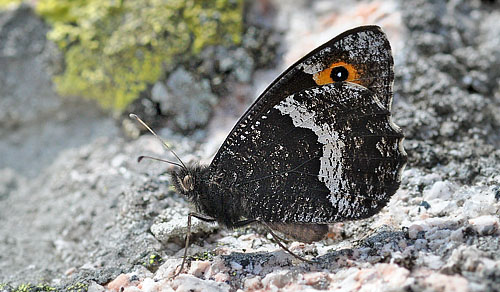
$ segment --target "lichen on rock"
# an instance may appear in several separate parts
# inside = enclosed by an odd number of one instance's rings
[[[242,9],[243,1],[239,0],[230,1],[226,0],[210,1],[193,0],[189,1],[104,1],[94,0],[90,1],[42,0],[37,3],[36,11],[53,26],[47,37],[56,42],[65,55],[66,67],[63,73],[54,78],[59,93],[63,95],[82,96],[97,100],[103,107],[122,110],[150,85],[157,81],[166,71],[176,58],[187,59],[199,53],[204,46],[217,44],[226,45],[240,43],[242,24]]]

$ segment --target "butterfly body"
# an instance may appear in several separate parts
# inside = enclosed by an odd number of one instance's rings
[[[193,203],[197,212],[208,216],[227,228],[233,228],[237,226],[237,222],[241,221],[243,216],[238,198],[240,197],[230,189],[224,189],[213,179],[208,166],[191,165],[184,169],[171,170],[170,175],[177,191],[186,197]]]
[[[385,206],[400,184],[402,171],[406,162],[406,155],[402,143],[404,137],[402,131],[391,121],[393,62],[390,46],[384,33],[377,26],[364,26],[345,32],[316,49],[293,65],[274,81],[245,113],[228,136],[210,165],[206,166],[189,166],[171,171],[171,176],[177,191],[186,196],[207,221],[216,221],[229,228],[241,226],[253,222],[259,222],[290,237],[306,242],[316,241],[326,234],[328,223],[366,218],[376,213]]]

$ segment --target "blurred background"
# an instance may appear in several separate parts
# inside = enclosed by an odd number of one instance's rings
[[[189,211],[187,203],[172,192],[164,172],[170,166],[152,161],[136,164],[136,156],[145,154],[171,159],[159,143],[127,116],[135,112],[169,142],[184,161],[209,163],[239,117],[267,86],[286,68],[307,53],[347,29],[366,24],[378,24],[387,34],[392,46],[395,62],[393,119],[405,132],[409,162],[401,190],[396,194],[398,213],[373,225],[363,225],[367,232],[383,225],[399,230],[405,223],[433,217],[447,218],[456,223],[455,230],[469,226],[472,219],[483,216],[492,229],[484,234],[476,230],[475,236],[491,243],[482,256],[493,260],[492,273],[500,273],[498,231],[500,163],[500,3],[496,1],[462,0],[369,1],[201,0],[174,1],[170,0],[46,0],[18,1],[0,0],[0,292],[3,284],[44,283],[66,287],[78,282],[104,283],[139,266],[153,274],[163,262],[150,262],[151,254],[167,259],[181,250],[185,215]],[[479,288],[497,287],[498,281],[480,273],[469,277],[460,271],[449,272],[464,278],[469,289],[472,282],[482,283]],[[200,224],[195,231],[202,240],[219,233],[217,226]],[[446,266],[452,247],[448,251],[429,250],[442,261],[434,271]],[[417,282],[416,287],[432,287],[431,283]],[[432,264],[417,261],[414,265],[425,267]],[[344,239],[354,232],[347,231],[339,239]],[[171,222],[167,227],[158,224]]]

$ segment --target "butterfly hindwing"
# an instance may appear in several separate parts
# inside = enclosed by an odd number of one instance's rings
[[[385,36],[378,27],[370,26],[355,29],[342,34],[323,45],[299,61],[273,82],[238,122],[220,149],[210,166],[210,180],[224,191],[221,196],[239,204],[242,216],[267,222],[304,223],[324,223],[368,217],[382,208],[399,186],[401,170],[405,162],[405,154],[401,145],[403,137],[401,132],[390,120],[390,107],[392,96],[392,58],[389,45]],[[344,70],[350,77],[344,82],[335,82],[336,74],[344,74]]]

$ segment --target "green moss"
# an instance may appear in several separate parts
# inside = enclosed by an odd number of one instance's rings
[[[216,255],[214,251],[205,252],[207,251],[203,252],[200,252],[195,254],[191,256],[189,256],[190,259],[196,261],[212,261],[215,256]]]
[[[70,286],[66,287],[66,291],[75,292],[84,292],[88,291],[88,285],[84,283],[76,283]]]
[[[40,0],[36,7],[37,12],[53,26],[47,37],[56,42],[65,55],[66,66],[65,71],[54,79],[59,93],[63,95],[78,95],[95,99],[106,108],[123,109],[151,84],[159,79],[177,58],[188,59],[200,52],[207,45],[221,44],[225,45],[238,43],[241,37],[243,0],[96,0]]]
[[[141,264],[145,267],[150,271],[152,272],[156,272],[156,271],[163,263],[163,259],[160,255],[156,254],[152,254]]]
[[[22,284],[18,286],[14,291],[17,292],[24,292],[31,291],[32,287],[32,285],[30,284]]]
[[[21,292],[47,292],[54,291],[58,290],[54,287],[44,284],[42,284],[34,285],[30,283],[22,284],[16,287],[13,287],[9,285],[4,283],[0,283],[0,290],[4,291]]]
[[[54,291],[58,290],[54,287],[52,287],[44,284],[40,284],[36,286],[37,291],[43,291],[45,292]]]

